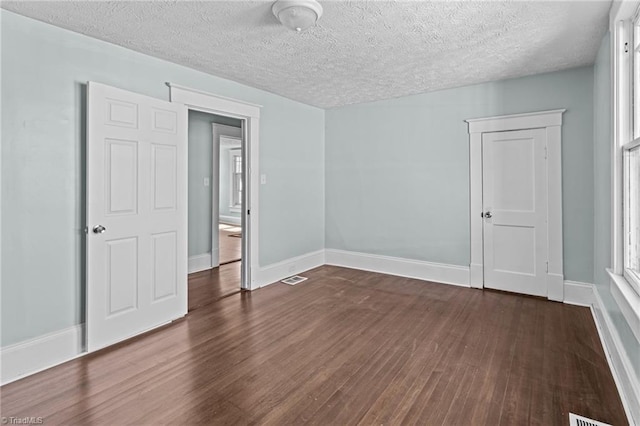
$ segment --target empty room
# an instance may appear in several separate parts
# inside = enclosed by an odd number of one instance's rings
[[[510,1],[281,0],[275,1],[1,1],[0,421],[4,424],[115,425],[139,424],[378,425],[640,425],[640,0]]]

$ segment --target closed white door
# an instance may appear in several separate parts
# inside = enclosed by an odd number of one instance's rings
[[[548,256],[547,235],[547,197],[545,148],[546,144],[546,134],[544,129],[526,130],[489,133],[484,133],[482,138],[483,178],[483,214],[484,287],[539,296],[547,296],[546,272]]]
[[[93,351],[151,329],[185,315],[187,310],[187,111],[184,105],[174,104],[89,81],[87,95],[87,317],[88,350]]]

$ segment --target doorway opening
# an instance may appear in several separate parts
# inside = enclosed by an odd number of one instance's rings
[[[189,258],[188,303],[189,311],[240,291],[240,273],[242,257],[242,221],[241,214],[243,207],[242,191],[243,185],[243,170],[242,166],[243,144],[242,120],[221,115],[189,109],[188,114],[188,251]],[[223,266],[226,272],[221,274]]]
[[[217,238],[212,238],[212,247],[217,248],[218,258],[213,260],[213,265],[223,265],[242,261],[242,227],[241,218],[242,206],[243,172],[242,160],[243,156],[243,144],[241,124],[239,120],[237,126],[223,124],[216,122],[212,123],[213,163],[218,165],[218,184],[213,189],[212,196],[214,203],[212,218],[212,227],[218,230]],[[217,210],[214,204],[217,199]]]
[[[256,272],[259,268],[258,262],[259,256],[258,248],[259,188],[258,173],[251,173],[252,170],[258,170],[259,150],[259,128],[260,106],[169,83],[171,102],[184,105],[189,114],[202,113],[217,117],[217,123],[209,122],[206,127],[211,130],[211,136],[208,140],[211,155],[205,156],[205,161],[212,165],[219,164],[220,152],[219,147],[213,148],[213,139],[219,144],[222,134],[213,138],[214,126],[228,126],[235,129],[235,134],[223,135],[227,138],[239,140],[240,146],[235,185],[235,197],[230,205],[239,211],[240,237],[224,237],[230,239],[240,240],[241,261],[220,266],[219,240],[220,204],[219,198],[212,195],[203,197],[210,200],[211,214],[205,217],[211,230],[204,238],[209,240],[211,251],[207,259],[207,254],[189,256],[189,270],[197,269],[198,262],[208,263],[208,268],[202,267],[202,274],[207,272],[219,274],[220,282],[233,282],[235,289],[252,290],[258,287]],[[189,165],[189,175],[194,184],[194,188],[204,188],[206,176],[193,174]],[[214,174],[209,179],[209,195],[213,184],[219,185],[219,180],[212,182]],[[193,212],[189,211],[189,226],[191,226]],[[194,231],[189,231],[190,240]],[[212,243],[214,238],[218,240],[217,244]],[[189,281],[201,277],[190,277]],[[189,198],[197,195],[189,193]],[[193,158],[191,151],[188,157]],[[218,158],[213,161],[214,154]],[[214,248],[219,249],[216,254]],[[233,184],[229,183],[230,190]]]
[[[260,106],[241,101],[219,96],[170,83],[166,83],[170,89],[170,102],[184,105],[188,111],[197,111],[239,120],[241,124],[242,154],[241,166],[242,170],[241,185],[241,223],[242,235],[241,242],[242,246],[240,268],[240,288],[248,291],[259,287],[255,272],[259,269],[259,220],[259,182],[258,178],[259,162],[259,130]],[[251,174],[252,169],[257,172]]]

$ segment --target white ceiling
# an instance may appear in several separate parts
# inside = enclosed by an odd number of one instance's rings
[[[2,2],[2,8],[141,52],[323,108],[397,97],[452,87],[558,70],[592,64],[607,26],[610,1],[438,1],[321,1],[325,13],[317,26],[300,35],[280,25],[272,14],[270,1],[197,1],[108,2],[86,1]]]

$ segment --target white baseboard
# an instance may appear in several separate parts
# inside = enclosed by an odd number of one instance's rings
[[[193,273],[213,268],[212,267],[212,257],[211,253],[206,253],[200,255],[190,256],[188,259],[188,273]]]
[[[353,252],[334,249],[325,249],[326,264],[387,274],[447,284],[470,287],[470,272],[468,267],[427,262],[394,257]]]
[[[1,368],[0,384],[4,385],[24,377],[50,368],[75,358],[84,354],[84,323],[69,328],[5,347],[0,350]]]
[[[562,274],[547,272],[547,298],[553,301],[564,302],[565,298],[564,292],[566,287],[564,277]]]
[[[591,308],[594,319],[605,353],[628,419],[630,425],[640,425],[640,384],[634,372],[632,364],[623,346],[619,335],[607,311],[599,294],[598,290],[594,285],[593,290],[594,303]]]
[[[241,225],[241,217],[230,216],[220,215],[219,218],[219,222],[222,223],[236,225]]]
[[[588,283],[564,280],[564,296],[563,303],[580,306],[590,307],[594,303],[593,284]]]
[[[323,265],[325,264],[325,250],[320,250],[285,260],[259,269],[257,278],[258,288],[272,284],[286,278]]]
[[[472,288],[483,289],[483,264],[475,264],[471,263],[469,270],[469,275],[470,287]]]

